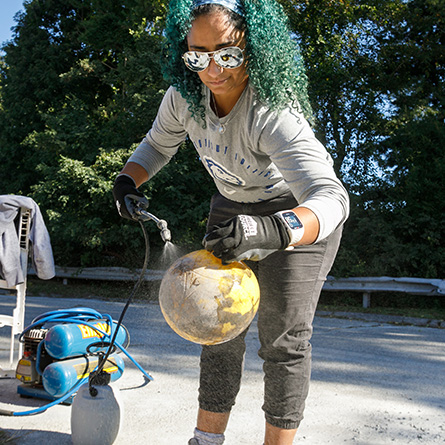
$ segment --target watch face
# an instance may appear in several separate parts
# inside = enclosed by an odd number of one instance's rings
[[[281,214],[289,226],[292,230],[297,229],[299,229],[303,227],[303,225],[295,214],[294,212],[285,212]]]

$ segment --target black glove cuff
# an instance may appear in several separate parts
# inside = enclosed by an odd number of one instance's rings
[[[132,187],[136,187],[136,184],[134,180],[131,176],[125,174],[121,174],[117,176],[115,180],[114,185],[122,184],[126,184],[132,186]]]
[[[285,250],[289,245],[291,240],[289,234],[288,230],[284,223],[278,216],[274,215],[270,215],[270,216],[274,223],[279,234],[281,242],[281,245],[280,250]]]

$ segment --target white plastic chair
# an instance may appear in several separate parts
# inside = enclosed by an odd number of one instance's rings
[[[8,286],[6,280],[0,279],[0,288],[4,289],[8,289],[16,292],[16,305],[13,311],[12,316],[8,315],[0,314],[0,327],[11,326],[10,349],[9,362],[8,366],[4,369],[0,366],[0,378],[15,378],[15,366],[16,361],[14,358],[16,346],[15,336],[21,333],[24,328],[25,305],[29,251],[29,234],[31,222],[31,209],[21,208],[18,218],[18,238],[20,246],[20,260],[24,278],[24,282],[14,286]],[[18,342],[18,354],[17,361],[21,358],[23,351],[23,346],[21,342]]]

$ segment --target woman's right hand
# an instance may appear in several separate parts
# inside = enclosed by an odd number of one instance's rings
[[[113,189],[113,196],[118,211],[121,217],[131,220],[138,220],[138,215],[135,210],[136,208],[144,210],[148,208],[149,203],[147,198],[137,189],[135,181],[128,175],[124,174],[120,174],[116,178]]]

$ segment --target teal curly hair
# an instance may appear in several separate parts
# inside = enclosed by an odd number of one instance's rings
[[[167,81],[177,89],[189,104],[189,109],[195,117],[201,118],[205,123],[205,108],[202,102],[202,83],[197,73],[188,70],[182,60],[182,54],[188,50],[186,38],[194,18],[217,9],[223,10],[227,15],[231,24],[236,28],[245,31],[247,58],[248,62],[246,67],[250,83],[260,100],[274,110],[280,110],[291,102],[297,105],[307,118],[311,118],[311,110],[307,93],[307,80],[302,57],[297,44],[292,40],[287,24],[287,17],[280,4],[273,0],[242,0],[244,11],[244,18],[221,6],[213,4],[204,5],[192,10],[193,0],[171,0],[166,22],[163,72]]]

